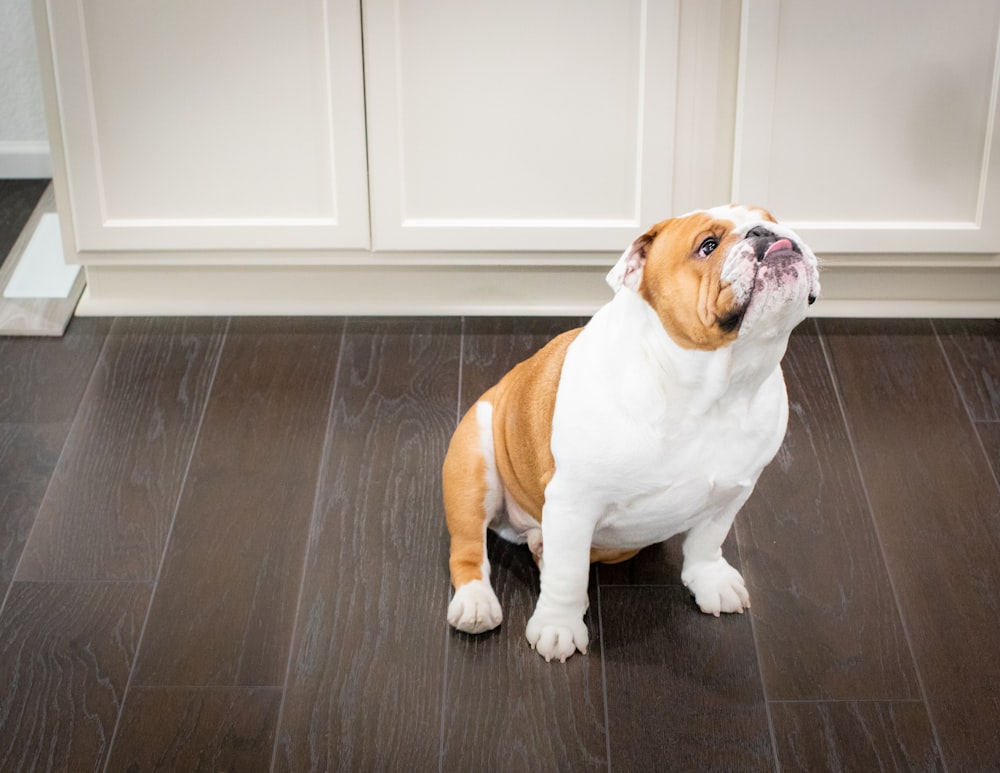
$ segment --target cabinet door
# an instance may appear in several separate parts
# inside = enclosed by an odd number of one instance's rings
[[[784,0],[748,0],[744,6],[734,198],[763,204],[798,228],[817,250],[846,253],[1000,252],[1000,123],[996,122],[999,70],[1000,3],[991,0],[944,3],[935,0]]]
[[[669,213],[677,62],[677,1],[591,0],[584,4],[568,0],[486,2],[481,0],[364,0],[367,110],[374,246],[379,249],[486,250],[621,250],[641,229]]]
[[[369,243],[360,16],[359,4],[350,0],[174,0],[154,3],[129,0],[89,0],[85,3],[43,0],[54,56],[54,69],[75,236],[80,251],[365,248]]]

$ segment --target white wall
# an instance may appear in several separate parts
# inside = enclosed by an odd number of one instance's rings
[[[27,177],[50,177],[51,170],[40,74],[36,46],[31,0],[1,0],[0,5],[0,178]]]

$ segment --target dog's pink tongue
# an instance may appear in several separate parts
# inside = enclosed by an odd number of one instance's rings
[[[778,240],[769,246],[765,254],[765,258],[773,252],[793,250],[793,244],[789,239],[783,238]]]

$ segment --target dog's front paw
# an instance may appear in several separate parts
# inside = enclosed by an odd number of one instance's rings
[[[722,557],[714,561],[699,562],[682,570],[682,581],[692,593],[701,611],[718,617],[721,612],[732,613],[742,613],[744,609],[751,607],[744,580],[739,572],[726,562]]]
[[[457,589],[448,608],[447,621],[458,630],[473,634],[483,633],[499,626],[502,620],[502,611],[498,600],[490,584],[483,580],[472,580]]]
[[[530,645],[549,662],[554,659],[564,662],[578,650],[585,655],[590,637],[582,618],[572,618],[560,616],[544,615],[537,612],[529,619],[526,629],[526,636]]]

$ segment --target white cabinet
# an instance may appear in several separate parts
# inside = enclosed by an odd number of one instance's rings
[[[545,0],[172,0],[168,2],[35,0],[54,167],[67,256],[87,266],[86,313],[588,313],[608,298],[603,274],[633,237],[662,217],[731,200],[764,205],[801,232],[826,261],[819,314],[1000,314],[1000,126],[996,118],[1000,78],[1000,2],[916,0]]]
[[[279,4],[262,0],[179,0],[166,4],[120,0],[62,3],[46,3],[77,246],[85,263],[92,253],[155,250],[321,250],[369,247],[369,206],[376,250],[615,250],[628,243],[638,230],[670,210],[678,13],[678,0],[592,0],[583,14],[572,0],[493,2],[374,0],[365,3],[363,69],[361,8],[357,0],[300,0]]]
[[[1000,253],[1000,123],[996,119],[1000,57],[1000,4],[994,0],[965,0],[953,3],[924,0],[828,2],[824,0],[747,0],[744,10],[737,155],[734,172],[734,197],[761,202],[797,227],[816,249],[827,253]]]
[[[52,69],[66,169],[65,190],[79,254],[86,263],[90,251],[319,249],[368,247],[369,237],[361,43],[360,8],[351,0],[288,0],[279,4],[257,0],[174,0],[156,3],[127,0],[91,0],[75,3],[47,0],[43,8],[52,53]]]
[[[584,6],[574,0],[509,0],[505,2],[369,0],[365,5],[366,104],[369,134],[374,247],[383,250],[620,250],[644,227],[670,211],[679,6],[677,0],[589,0]]]

